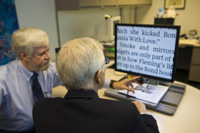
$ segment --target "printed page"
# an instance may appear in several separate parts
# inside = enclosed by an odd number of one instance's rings
[[[129,96],[132,96],[138,99],[138,100],[142,100],[152,103],[157,104],[163,96],[167,91],[169,87],[160,85],[156,85],[148,84],[145,83],[141,86],[135,83],[133,83],[133,85],[135,89],[135,94],[134,94],[131,92],[129,92]],[[127,94],[127,90],[120,90],[119,93],[126,94]]]

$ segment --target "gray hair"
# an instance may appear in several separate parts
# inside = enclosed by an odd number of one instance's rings
[[[61,79],[67,88],[68,89],[78,89],[82,88],[87,89],[92,89],[94,86],[94,77],[97,71],[101,69],[103,73],[105,69],[105,59],[103,51],[103,47],[102,44],[95,40],[91,38],[79,38],[70,41],[63,45],[57,57],[56,63],[56,67],[59,75]]]
[[[15,31],[12,35],[12,49],[13,51],[20,60],[21,58],[20,53],[22,52],[26,54],[27,56],[32,57],[33,55],[34,49],[40,47],[49,45],[49,40],[48,36],[45,31],[42,30],[38,28],[30,27],[26,27]]]

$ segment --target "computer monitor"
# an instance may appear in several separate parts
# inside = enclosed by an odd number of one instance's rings
[[[121,21],[121,17],[119,16],[114,16],[116,17],[112,17],[104,20],[97,24],[94,29],[94,38],[101,42],[110,42],[114,41],[114,37],[115,25],[116,23],[120,23]]]
[[[178,46],[180,30],[180,26],[174,26],[154,25],[150,25],[128,24],[116,24],[115,27],[115,70],[118,71],[124,72],[135,75],[140,75],[161,81],[165,81],[172,82],[174,81],[176,64],[176,61]]]
[[[174,18],[154,18],[154,24],[161,25],[174,25]]]

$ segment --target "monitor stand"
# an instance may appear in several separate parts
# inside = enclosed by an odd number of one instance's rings
[[[141,101],[146,105],[147,109],[149,109],[162,113],[169,115],[174,115],[175,112],[178,107],[179,104],[185,92],[186,85],[179,84],[175,83],[161,82],[159,82],[159,85],[161,85],[169,87],[165,94],[163,96],[160,100],[158,104],[153,104],[145,101]],[[136,98],[121,94],[116,90],[108,88],[108,89],[105,90],[105,95],[108,96],[116,98],[120,100],[130,101],[137,100],[138,100],[136,96]]]

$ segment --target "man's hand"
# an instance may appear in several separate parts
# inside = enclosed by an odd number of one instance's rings
[[[134,88],[132,84],[134,82],[138,83],[137,80],[137,79],[141,77],[139,76],[136,77],[128,79],[126,79],[116,82],[113,83],[113,88],[119,90],[124,90],[125,89],[134,93]]]
[[[138,101],[132,101],[132,103],[136,105],[137,108],[140,113],[141,114],[146,113],[146,107],[142,102]]]

